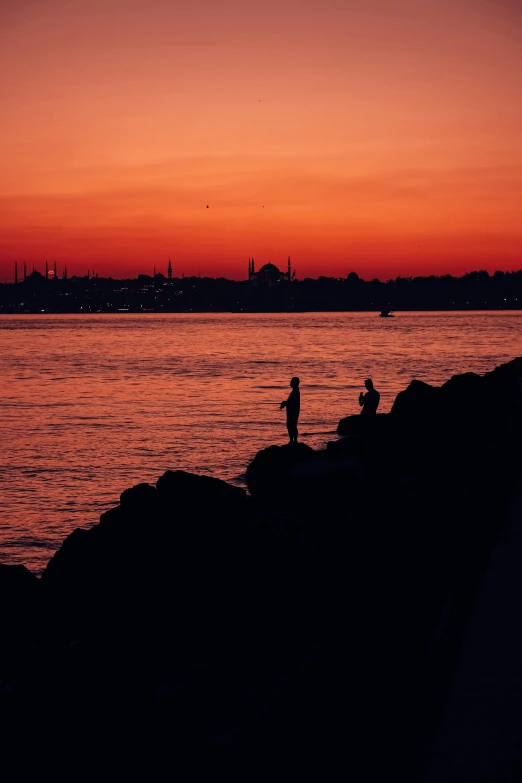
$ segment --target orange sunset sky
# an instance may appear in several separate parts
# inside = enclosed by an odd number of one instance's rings
[[[246,278],[248,257],[283,265],[290,255],[298,276],[343,275],[354,269],[364,278],[419,274],[461,273],[474,269],[517,269],[522,267],[522,3],[518,0],[167,0],[0,0],[0,280],[12,279],[14,260],[43,270],[46,259],[67,265],[69,276],[93,269],[101,275],[126,276],[165,270],[170,256],[174,273]]]

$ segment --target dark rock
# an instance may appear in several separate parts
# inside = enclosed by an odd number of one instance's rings
[[[340,420],[337,429],[338,434],[344,436],[348,436],[356,438],[364,438],[381,426],[387,417],[387,414],[377,414],[374,416],[363,416],[359,414],[357,415],[351,415]]]
[[[485,392],[488,396],[488,404],[498,415],[519,420],[522,413],[522,358],[518,358],[506,364],[499,366],[492,371],[484,375],[484,382]]]
[[[107,528],[110,527],[118,527],[118,526],[122,520],[127,518],[127,510],[121,504],[105,512],[100,515],[100,525]]]
[[[486,383],[498,386],[496,387],[504,389],[511,387],[519,381],[522,377],[522,357],[519,357],[497,367],[483,376]]]
[[[391,415],[395,415],[415,417],[424,417],[432,413],[434,408],[438,403],[440,392],[438,388],[418,380],[412,380],[407,388],[398,394],[390,411]]]
[[[248,465],[246,473],[247,486],[253,497],[271,500],[285,496],[291,472],[298,466],[316,459],[316,454],[313,449],[303,443],[280,446],[273,445],[257,453],[253,461]]]
[[[42,575],[42,583],[46,585],[53,581],[57,573],[59,581],[65,586],[69,581],[68,588],[70,583],[83,578],[88,571],[95,565],[91,558],[96,540],[104,537],[105,529],[95,527],[88,530],[77,528],[64,540],[61,546],[50,560]],[[124,532],[119,530],[120,535]]]
[[[131,488],[124,490],[120,497],[120,503],[123,507],[127,508],[142,509],[154,503],[156,499],[156,489],[152,486],[146,483],[141,483]]]
[[[2,637],[4,642],[9,639],[12,634],[18,632],[24,627],[29,627],[34,616],[39,598],[39,580],[22,565],[10,565],[0,564],[0,594]]]
[[[439,411],[453,427],[459,427],[466,426],[471,419],[476,425],[478,415],[482,421],[489,417],[492,400],[490,398],[489,391],[482,376],[471,372],[454,376],[440,387],[439,404]]]
[[[334,441],[327,442],[326,447],[329,458],[334,458],[338,456],[345,457],[357,456],[361,454],[361,439],[354,436],[346,436]]]
[[[168,471],[159,478],[156,485],[161,502],[165,503],[180,504],[184,506],[192,504],[202,504],[211,505],[215,503],[243,503],[247,497],[245,491],[226,482],[216,478],[189,473],[181,470]]]
[[[10,565],[0,564],[0,603],[1,607],[0,628],[0,709],[2,694],[7,690],[11,689],[27,665],[32,652],[34,641],[40,631],[40,601],[39,580],[22,565]]]
[[[453,376],[440,387],[441,393],[439,396],[443,399],[450,399],[456,403],[463,402],[464,404],[473,400],[475,395],[479,395],[481,393],[484,383],[483,377],[475,373],[468,372],[463,374]]]
[[[291,738],[279,715],[293,716],[301,688],[310,676],[315,683],[319,667],[318,655],[309,637],[320,594],[316,580],[325,572],[317,567],[318,549],[309,528],[290,515],[268,514],[251,520],[245,492],[219,481],[177,472],[164,475],[158,482],[157,495],[161,500],[138,526],[134,518],[135,506],[125,503],[103,516],[100,526],[71,534],[45,570],[42,582],[52,614],[46,636],[50,654],[46,666],[54,683],[53,706],[78,730],[88,713],[103,704],[126,727],[129,720],[144,734],[149,729],[157,737],[167,731],[169,748],[174,747],[185,761],[200,747],[201,764],[211,750],[218,735],[236,758],[256,748],[268,725],[274,754]],[[318,699],[308,694],[308,711]],[[71,750],[77,746],[79,734],[71,739]],[[176,524],[171,524],[173,505],[176,509]],[[69,736],[67,727],[60,723],[60,731]]]
[[[23,600],[31,597],[37,589],[38,581],[34,574],[22,565],[6,565],[0,563],[0,589],[2,596],[2,603],[5,609],[8,605],[13,602],[17,603],[20,597]]]
[[[10,565],[0,564],[0,595],[2,635],[4,643],[16,629],[20,629],[25,626],[29,626],[34,617],[39,597],[39,580],[22,565]]]

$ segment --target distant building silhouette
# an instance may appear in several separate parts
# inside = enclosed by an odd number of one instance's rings
[[[187,277],[182,273],[183,281],[157,272],[153,280],[149,275],[119,279],[105,278],[89,268],[85,274],[68,276],[65,264],[61,276],[56,265],[56,279],[49,264],[43,259],[41,273],[30,263],[14,261],[9,283],[0,284],[0,312],[114,312],[124,305],[136,312],[271,312],[374,311],[378,314],[384,302],[392,302],[398,316],[404,310],[522,310],[522,271],[489,273],[483,270],[467,273],[461,277],[441,276],[399,278],[382,282],[377,279],[363,280],[354,271],[345,278],[320,277],[297,280],[289,261],[287,271],[283,271],[273,264],[266,264],[258,270],[253,258],[249,260],[249,279],[203,278],[190,274],[190,285],[185,285]],[[160,297],[157,290],[165,285]]]
[[[25,282],[33,288],[37,287],[36,288],[45,286],[47,278],[39,272],[34,269],[26,278]]]
[[[292,275],[291,266],[291,262],[289,257],[287,268],[287,272],[282,272],[278,267],[271,263],[264,264],[257,273],[255,270],[255,264],[254,259],[249,260],[248,273],[248,280],[254,285],[266,285],[271,286],[278,285],[282,283],[290,282],[295,276],[295,271]]]

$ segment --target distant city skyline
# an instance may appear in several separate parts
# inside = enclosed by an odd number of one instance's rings
[[[0,273],[0,283],[9,283],[23,280],[25,267],[27,276],[34,270],[49,278],[96,276],[117,279],[136,279],[140,274],[152,277],[156,274],[162,274],[166,279],[170,276],[174,278],[189,277],[205,277],[214,278],[223,277],[235,281],[248,280],[250,258],[245,261],[243,274],[233,275],[226,275],[215,269],[209,270],[207,265],[200,265],[200,268],[190,270],[190,264],[177,266],[170,258],[164,263],[159,262],[151,267],[134,265],[129,270],[116,266],[110,271],[103,271],[107,265],[101,264],[97,267],[71,262],[48,262],[48,268],[46,273],[46,261],[34,263],[15,261],[0,268],[6,272],[5,276]],[[346,266],[344,270],[340,268],[329,273],[319,266],[316,274],[299,274],[298,269],[294,268],[293,275],[299,279],[310,278],[315,279],[321,276],[343,278],[354,272],[365,280],[378,279],[384,282],[399,277],[419,277],[451,275],[460,276],[482,270],[492,274],[497,271],[506,272],[515,272],[522,269],[522,256],[519,264],[510,265],[494,264],[487,266],[469,265],[462,269],[421,270],[392,274],[388,271],[383,275],[365,273],[361,266]],[[280,258],[275,261],[260,259],[256,263],[257,270],[265,264],[273,264],[283,272],[287,267],[287,259]]]
[[[245,0],[195,0],[187,5],[164,0],[45,0],[3,0],[0,11],[0,151],[0,279],[11,278],[14,260],[41,267],[46,258],[68,266],[70,275],[94,268],[104,276],[133,276],[171,260],[177,273],[245,278],[249,257],[281,265],[290,254],[301,277],[342,276],[354,268],[364,278],[506,270],[522,267],[522,145],[522,5],[514,0],[441,0],[430,3],[407,0],[267,0],[261,4]]]
[[[200,277],[217,278],[222,277],[234,281],[248,280],[250,263],[255,260],[249,258],[246,262],[245,274],[238,276],[230,276],[223,274],[218,270],[207,273],[193,270],[185,272],[184,268],[176,268],[170,258],[163,265],[159,263],[151,268],[140,268],[132,273],[127,273],[125,269],[119,268],[112,274],[103,272],[104,264],[97,268],[76,264],[53,262],[43,262],[32,263],[13,261],[10,272],[0,278],[0,283],[23,282],[24,274],[28,275],[35,271],[49,279],[79,277],[98,277],[118,279],[135,279],[141,275],[153,277],[157,274],[162,274],[165,278]],[[437,272],[429,271],[410,272],[409,274],[396,274],[383,276],[365,274],[359,269],[350,267],[330,274],[319,270],[318,274],[298,275],[296,268],[292,273],[294,277],[300,279],[309,278],[316,279],[322,276],[342,279],[355,272],[363,280],[379,279],[383,282],[401,277],[421,277],[450,275],[457,276],[484,271],[493,274],[498,271],[507,273],[522,270],[522,259],[518,266],[510,266],[494,265],[490,268],[476,266],[450,272],[446,270]],[[267,264],[273,264],[282,272],[286,271],[288,260],[279,259],[275,262],[261,258],[256,264],[256,270]]]

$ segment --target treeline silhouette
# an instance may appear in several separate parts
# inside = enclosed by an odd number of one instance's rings
[[[357,273],[351,272],[344,278],[322,276],[268,285],[218,278],[198,277],[166,278],[163,274],[143,275],[130,279],[79,277],[48,279],[34,271],[23,282],[0,285],[0,313],[15,313],[58,312],[62,313],[127,311],[136,312],[249,312],[359,311],[378,310],[388,306],[393,310],[477,310],[520,309],[522,298],[522,270],[509,272],[497,271],[492,274],[482,270],[468,273],[460,277],[450,275],[436,276],[399,277],[386,281],[362,279]]]

